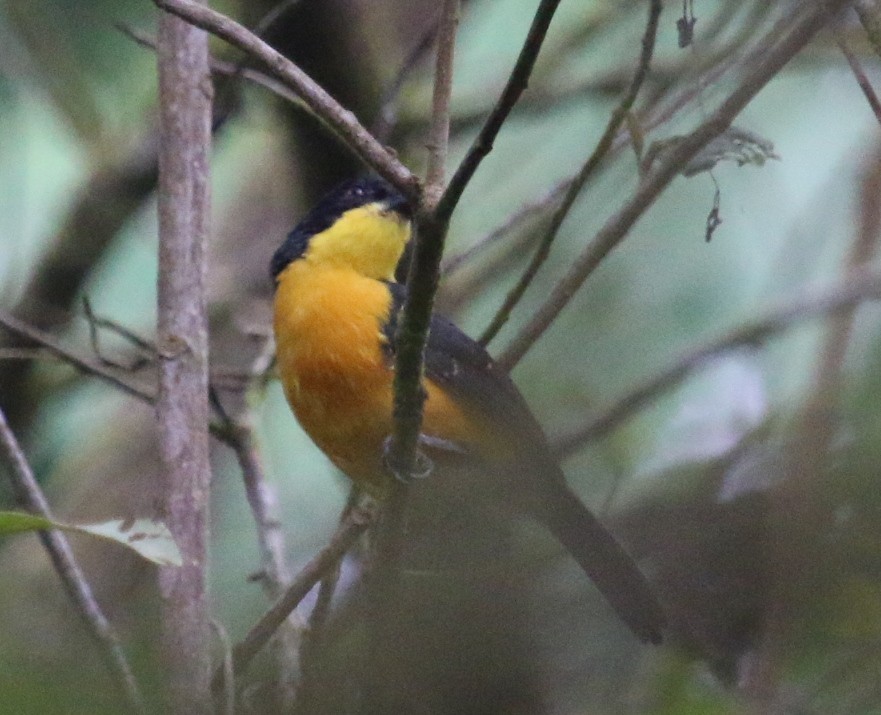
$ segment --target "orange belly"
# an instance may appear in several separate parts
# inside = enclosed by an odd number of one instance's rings
[[[382,460],[384,442],[392,432],[393,372],[388,355],[382,350],[385,339],[381,328],[388,318],[391,300],[385,284],[343,269],[310,267],[296,261],[281,274],[275,298],[275,326],[278,370],[289,402],[300,424],[320,449],[348,476],[376,495],[381,495],[389,477]],[[423,418],[423,433],[465,445],[475,440],[475,427],[465,413],[433,383],[426,381],[427,398]]]

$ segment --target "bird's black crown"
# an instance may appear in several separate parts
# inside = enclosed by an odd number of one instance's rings
[[[305,252],[311,237],[329,228],[338,218],[351,209],[373,203],[379,203],[407,218],[411,218],[412,210],[406,198],[384,180],[374,177],[362,177],[348,180],[340,184],[323,197],[288,235],[286,239],[273,256],[270,266],[271,274],[274,280],[293,261],[301,257]]]

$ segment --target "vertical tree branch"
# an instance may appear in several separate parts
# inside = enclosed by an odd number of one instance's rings
[[[275,490],[267,481],[254,427],[256,404],[265,398],[266,377],[274,358],[274,342],[267,338],[250,367],[250,380],[245,394],[243,411],[235,420],[226,418],[224,428],[241,468],[246,497],[255,523],[261,559],[260,583],[271,603],[281,596],[292,576],[285,557],[284,533],[278,515],[277,496]],[[281,623],[271,645],[274,670],[274,705],[279,711],[288,712],[294,707],[296,696],[300,644],[301,640],[297,622],[294,616]]]
[[[184,562],[180,568],[165,567],[160,571],[161,611],[161,644],[167,673],[168,707],[173,712],[196,714],[211,712],[210,681],[210,623],[206,584],[210,468],[208,450],[208,350],[205,281],[209,201],[209,160],[212,87],[209,72],[207,35],[181,19],[163,13],[160,19],[158,56],[161,134],[159,190],[159,248],[158,313],[159,391],[156,405],[160,456],[163,464],[162,501],[165,519],[181,550]]]
[[[452,85],[455,39],[459,18],[460,3],[456,0],[447,0],[443,5],[440,18],[437,56],[433,92],[432,117],[428,143],[428,163],[426,176],[424,200],[426,205],[432,208],[437,204],[443,191],[450,127],[450,101]]]
[[[405,481],[416,469],[416,448],[421,424],[424,393],[421,386],[423,353],[434,299],[438,284],[440,265],[449,217],[439,217],[435,206],[441,195],[449,130],[449,111],[456,29],[458,25],[459,0],[445,0],[438,32],[438,44],[433,103],[433,117],[429,143],[429,160],[426,192],[416,218],[415,247],[407,279],[409,292],[396,339],[397,349],[395,368],[394,436],[390,446],[389,461],[393,471]]]
[[[403,546],[409,479],[427,471],[427,464],[420,464],[418,445],[425,394],[422,384],[423,354],[439,277],[440,265],[449,217],[438,218],[436,206],[442,194],[449,129],[449,109],[456,30],[458,25],[460,0],[445,0],[440,18],[433,102],[433,118],[430,134],[427,185],[416,221],[416,242],[407,280],[409,291],[396,338],[397,347],[394,382],[394,429],[387,456],[390,468],[398,479],[394,482],[380,522],[375,546],[370,598],[368,659],[370,663],[364,684],[367,713],[387,712],[395,670],[389,663],[394,654],[390,649],[398,614],[395,607],[399,568]]]
[[[147,713],[137,683],[115,632],[99,606],[92,590],[77,562],[65,536],[57,530],[42,531],[39,535],[66,590],[96,643],[112,677],[126,701],[128,710],[137,713]],[[0,448],[9,462],[12,485],[17,501],[30,512],[51,520],[53,516],[47,501],[19,444],[9,426],[4,413],[0,409]]]

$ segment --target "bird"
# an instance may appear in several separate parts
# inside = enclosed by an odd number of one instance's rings
[[[408,288],[394,279],[396,269],[411,239],[414,210],[412,203],[382,178],[366,176],[346,180],[321,199],[288,235],[271,259],[270,269],[274,284],[273,320],[278,374],[293,415],[318,448],[364,492],[383,500],[395,478],[387,466],[386,449],[393,430],[394,370],[396,330]],[[462,502],[534,519],[563,545],[631,631],[644,642],[660,643],[666,618],[650,584],[627,552],[572,491],[540,425],[509,375],[493,360],[488,351],[442,315],[432,315],[424,356],[423,388],[425,396],[420,448],[434,465],[427,479],[437,479]]]

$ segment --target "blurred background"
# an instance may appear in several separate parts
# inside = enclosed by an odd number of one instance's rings
[[[832,318],[820,314],[702,361],[603,433],[585,431],[597,415],[688,352],[776,307],[842,280],[853,267],[874,260],[881,209],[880,128],[831,32],[823,32],[737,117],[736,125],[772,143],[779,160],[719,163],[712,173],[677,179],[593,276],[512,374],[554,443],[560,445],[569,482],[639,558],[671,614],[671,636],[662,648],[640,647],[554,542],[528,524],[511,533],[517,600],[498,604],[498,617],[517,642],[484,656],[494,663],[495,712],[540,713],[881,713],[881,311],[871,302]],[[149,340],[155,325],[157,108],[154,39],[157,11],[145,0],[7,0],[0,8],[0,306],[82,355],[118,362],[132,381],[152,385],[153,369],[140,349],[113,329],[100,329],[96,353],[82,298],[98,316]],[[349,486],[297,428],[277,382],[245,395],[248,378],[265,353],[270,321],[269,257],[310,205],[337,181],[363,169],[305,110],[236,74],[250,65],[215,40],[218,63],[209,285],[213,382],[226,411],[252,419],[269,484],[276,492],[290,568],[301,567],[332,534]],[[437,304],[472,336],[480,335],[528,261],[554,207],[547,197],[587,159],[635,69],[648,8],[643,0],[582,0],[562,3],[526,93],[463,197],[450,231],[447,257],[485,245],[448,269]],[[153,514],[157,479],[152,409],[0,329],[0,400],[59,516],[78,522]],[[424,166],[436,4],[427,0],[258,0],[213,3],[288,54],[419,171]],[[114,713],[117,707],[104,671],[36,538],[26,535],[0,540],[0,713]],[[652,67],[630,123],[645,144],[690,132],[739,81],[742,55],[797,2],[700,0],[665,3]],[[461,159],[512,68],[537,3],[525,0],[469,0],[463,7],[456,54],[450,170]],[[258,545],[235,454],[215,441],[210,595],[215,616],[237,641],[264,608]],[[637,186],[638,158],[623,132],[611,157],[581,194],[547,261],[489,350],[499,355],[600,226]],[[74,544],[148,691],[155,683],[155,572],[121,548],[79,540]],[[357,651],[357,557],[344,567],[310,712],[351,712],[352,653]],[[873,84],[880,82],[879,60],[854,13],[838,29]],[[704,241],[716,181],[722,225]],[[693,43],[681,48],[676,19],[695,16]],[[260,712],[260,676],[257,668],[250,711]],[[15,506],[3,482],[2,509]]]

